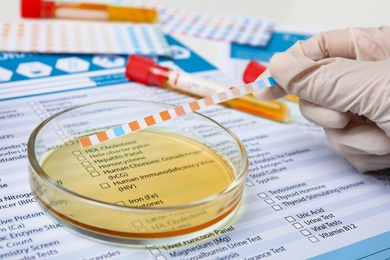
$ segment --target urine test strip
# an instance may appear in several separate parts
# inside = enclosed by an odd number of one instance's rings
[[[79,139],[79,142],[82,148],[86,148],[107,141],[129,134],[133,133],[162,122],[208,107],[226,101],[263,89],[267,87],[275,86],[277,84],[271,76],[269,78],[253,82],[240,87],[234,88],[194,101],[170,109],[164,110],[152,115],[136,120],[127,123],[105,131],[85,137]]]

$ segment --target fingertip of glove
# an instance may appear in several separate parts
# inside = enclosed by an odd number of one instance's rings
[[[313,61],[306,57],[301,55],[291,54],[293,53],[282,52],[284,53],[278,53],[273,56],[270,61],[269,66],[269,70],[271,74],[274,78],[276,82],[284,84],[288,82],[290,79],[294,77],[303,70],[308,67],[312,66]]]
[[[322,126],[328,128],[332,128],[337,129],[344,128],[348,123],[350,118],[349,114],[333,110],[307,101],[303,99],[300,99],[299,106],[301,112],[304,117],[310,121],[314,123]]]
[[[271,87],[263,89],[253,93],[253,94],[257,99],[265,101],[268,100],[274,100],[279,99],[286,95],[287,94],[283,89],[278,86],[273,86],[275,87]]]
[[[276,65],[280,64],[281,65],[286,63],[287,62],[291,62],[299,56],[297,55],[292,53],[286,52],[281,52],[273,55],[270,60],[270,64],[269,67],[272,65]]]
[[[269,67],[272,73],[273,72],[278,69],[282,71],[287,69],[290,70],[298,65],[301,65],[297,67],[301,67],[310,64],[310,66],[313,62],[314,61],[305,56],[287,52],[281,52],[283,53],[278,53],[272,56],[269,66]]]

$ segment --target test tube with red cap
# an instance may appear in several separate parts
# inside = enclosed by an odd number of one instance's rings
[[[149,8],[133,7],[109,5],[90,3],[80,3],[58,2],[54,0],[21,0],[21,16],[25,18],[53,18],[76,19],[81,19],[111,21],[117,21],[140,22],[147,23],[156,21],[159,13],[154,9]]]
[[[132,81],[141,83],[145,85],[162,87],[167,89],[186,93],[196,97],[204,97],[225,91],[232,87],[211,80],[200,77],[178,70],[173,70],[167,67],[162,66],[153,60],[139,55],[130,56],[126,66],[126,77]],[[221,103],[222,105],[248,113],[281,122],[286,122],[290,120],[288,106],[283,102],[278,100],[266,101],[261,101],[255,98],[252,94],[250,94]]]

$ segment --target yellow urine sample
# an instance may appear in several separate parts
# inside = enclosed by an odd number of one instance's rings
[[[133,108],[142,107],[142,102],[131,101],[97,103],[64,113],[43,123],[33,131],[28,143],[29,167],[29,178],[31,190],[38,202],[50,215],[70,229],[99,240],[128,245],[162,245],[193,238],[224,226],[233,217],[240,204],[244,190],[248,163],[247,153],[238,138],[229,131],[216,123],[193,113],[180,120],[152,127],[83,149],[79,143],[80,134],[87,135],[110,129],[125,117],[136,116],[138,110]],[[102,122],[114,114],[114,119],[103,123],[108,125],[102,128]],[[163,105],[156,103],[156,108]]]
[[[90,19],[95,20],[103,20],[118,21],[129,22],[148,23],[157,22],[158,14],[157,10],[151,8],[135,7],[120,6],[112,5],[107,5],[91,3],[82,3],[76,4],[60,2],[53,6],[54,10],[55,17],[62,18]]]
[[[235,173],[231,165],[213,149],[195,140],[175,134],[160,131],[144,130],[94,146],[88,149],[81,149],[77,142],[71,145],[63,145],[59,148],[49,153],[41,164],[42,169],[47,175],[65,188],[79,195],[95,200],[120,205],[144,208],[174,206],[185,204],[200,200],[216,194],[229,186],[235,178]]]

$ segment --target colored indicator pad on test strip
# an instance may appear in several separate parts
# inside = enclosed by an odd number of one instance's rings
[[[169,109],[161,111],[153,115],[150,115],[140,119],[136,120],[130,122],[108,130],[106,131],[78,139],[82,148],[86,148],[107,141],[135,132],[165,121],[211,106],[229,100],[269,87],[277,85],[272,77],[266,79],[253,82],[240,87],[230,89],[226,91],[215,94],[211,96]]]

